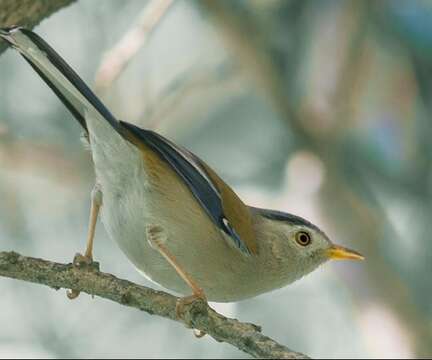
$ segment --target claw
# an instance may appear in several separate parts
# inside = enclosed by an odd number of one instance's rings
[[[68,290],[67,290],[66,294],[69,300],[73,300],[77,298],[80,294],[80,291],[78,290],[70,289]]]
[[[201,338],[207,335],[208,334],[204,331],[196,329],[192,330],[194,331],[194,336],[199,339],[200,338]]]
[[[99,270],[99,265],[96,261],[95,263],[92,258],[87,256],[82,255],[78,253],[74,256],[73,262],[73,266],[79,268],[88,267],[92,267],[96,270]],[[75,289],[71,289],[67,291],[67,297],[71,300],[77,299],[80,294],[80,291]]]
[[[92,257],[85,256],[80,254],[81,253],[77,253],[74,258],[73,261],[73,265],[77,267],[89,266],[93,264],[93,260]]]
[[[185,321],[184,314],[185,307],[190,305],[194,303],[195,302],[203,302],[208,306],[206,297],[203,291],[201,290],[195,294],[181,298],[178,299],[176,305],[176,310],[175,308],[177,320],[178,319],[184,320],[186,327],[187,327],[191,328],[192,326]],[[193,329],[193,332],[196,338],[201,338],[208,334],[204,331],[196,329]]]
[[[201,291],[195,294],[188,296],[180,298],[177,300],[176,307],[175,312],[176,310],[176,317],[179,319],[184,319],[184,308],[187,306],[192,304],[197,301],[203,301],[207,304],[207,300],[205,295],[203,291],[201,289]]]

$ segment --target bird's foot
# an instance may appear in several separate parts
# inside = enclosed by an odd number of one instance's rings
[[[190,323],[190,319],[185,319],[185,308],[196,304],[198,311],[202,312],[207,311],[208,305],[207,299],[203,290],[201,289],[192,295],[184,297],[178,299],[176,305],[176,310],[175,308],[177,318],[183,320],[187,327],[192,328],[194,327]],[[196,338],[201,338],[205,336],[206,332],[198,329],[194,329],[194,334]]]
[[[177,319],[181,319],[188,328],[193,328],[191,316],[191,310],[193,313],[200,312],[206,312],[208,309],[207,299],[204,292],[178,261],[174,255],[169,250],[166,245],[168,237],[162,226],[156,225],[148,225],[146,228],[146,237],[151,247],[159,252],[176,271],[179,275],[189,286],[192,289],[193,295],[184,297],[177,300],[175,312]],[[207,334],[203,331],[194,329],[194,335],[199,339]],[[188,313],[185,308],[190,306],[193,305],[193,307]]]
[[[80,269],[85,268],[91,268],[97,271],[99,271],[99,263],[93,261],[92,256],[84,255],[77,253],[74,258],[73,261],[73,266]],[[67,291],[67,296],[70,300],[74,300],[75,299],[80,295],[80,291],[75,289],[71,289]]]

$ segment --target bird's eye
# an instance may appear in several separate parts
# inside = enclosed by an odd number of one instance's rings
[[[311,243],[311,239],[310,234],[304,231],[301,231],[296,234],[295,239],[298,244],[302,246],[306,246],[310,244]]]

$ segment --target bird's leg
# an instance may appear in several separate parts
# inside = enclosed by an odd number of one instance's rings
[[[100,209],[102,205],[102,192],[99,185],[97,183],[93,189],[91,195],[91,207],[89,221],[89,226],[87,238],[87,244],[85,253],[84,257],[91,263],[93,260],[93,250],[95,231],[98,217]]]
[[[91,193],[91,205],[87,238],[87,242],[86,249],[84,255],[77,253],[74,258],[73,262],[74,266],[79,267],[83,265],[91,265],[93,262],[93,250],[95,231],[98,216],[100,209],[102,205],[102,192],[99,185],[96,183]],[[67,294],[68,298],[72,300],[78,297],[80,293],[78,290],[71,289]]]
[[[159,252],[176,271],[178,274],[192,290],[192,295],[177,299],[176,310],[176,316],[181,319],[183,317],[184,307],[191,304],[195,301],[200,300],[207,301],[204,291],[198,285],[194,280],[183,268],[178,262],[177,260],[165,245],[167,236],[163,228],[157,225],[149,225],[146,229],[146,233],[147,239],[151,246]],[[198,330],[194,331],[195,336],[199,338],[204,336],[205,332]]]

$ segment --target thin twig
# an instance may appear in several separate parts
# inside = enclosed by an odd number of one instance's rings
[[[177,298],[166,293],[141,286],[105,273],[99,272],[95,266],[91,266],[79,268],[71,264],[62,264],[34,258],[22,256],[14,252],[0,252],[0,276],[46,285],[55,289],[66,288],[71,288],[116,302],[123,305],[135,308],[153,315],[157,315],[173,320],[182,322],[189,327],[201,330],[210,335],[219,342],[226,342],[255,357],[262,358],[305,359],[305,355],[295,352],[267,337],[261,334],[261,330],[258,326],[227,318],[217,313],[200,300],[190,305],[185,305],[183,321],[178,319],[175,312]]]
[[[118,78],[141,47],[145,45],[150,35],[170,7],[173,2],[172,0],[152,0],[144,9],[137,22],[110,51],[107,52],[97,72],[95,79],[95,87],[97,92],[102,92],[111,86],[114,81]]]
[[[188,98],[192,98],[194,94],[198,93],[202,94],[203,91],[209,92],[209,90],[222,85],[235,78],[236,73],[234,68],[226,64],[220,64],[219,68],[207,69],[204,70],[190,69],[181,74],[170,82],[166,88],[157,96],[157,101],[155,101],[153,106],[148,106],[140,118],[139,124],[145,124],[146,128],[157,131],[162,122],[168,121],[174,117],[178,112],[180,107]],[[197,108],[194,108],[194,115],[197,116]]]

